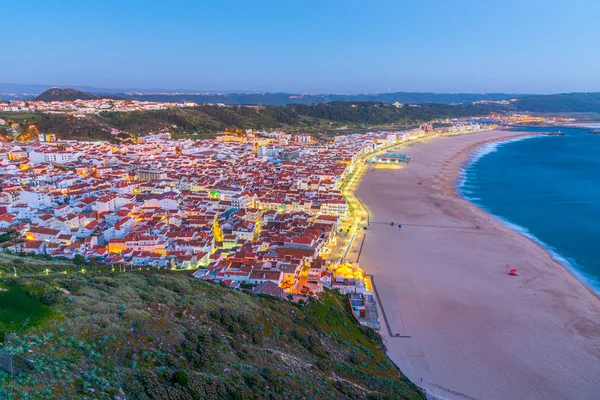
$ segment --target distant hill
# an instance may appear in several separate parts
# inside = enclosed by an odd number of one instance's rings
[[[421,92],[405,92],[350,94],[341,94],[325,93],[315,94],[279,92],[208,91],[185,89],[176,90],[125,88],[101,88],[77,85],[71,88],[94,94],[113,97],[116,93],[120,98],[126,98],[153,101],[167,101],[171,102],[192,101],[200,104],[209,103],[221,103],[231,105],[247,105],[251,104],[262,105],[315,104],[327,102],[342,101],[366,101],[392,103],[396,102],[405,103],[440,103],[455,104],[485,100],[500,100],[528,96],[523,94],[493,93],[443,93]],[[0,98],[13,99],[31,99],[42,92],[56,87],[56,85],[24,84],[0,83]]]
[[[145,101],[176,102],[188,101],[203,104],[208,103],[234,105],[265,105],[280,106],[294,104],[315,104],[335,102],[371,102],[394,103],[398,102],[404,104],[411,103],[415,104],[432,103],[459,104],[485,100],[489,101],[504,100],[527,95],[499,93],[478,94],[460,93],[397,92],[393,93],[369,94],[304,94],[282,93],[134,93],[120,93],[119,96],[126,98]]]
[[[514,111],[547,112],[600,112],[600,93],[568,93],[545,95],[499,93],[454,93],[408,92],[349,94],[339,94],[325,93],[319,94],[252,92],[204,92],[187,89],[175,90],[121,88],[98,88],[87,86],[78,86],[67,89],[52,88],[48,85],[28,85],[0,83],[0,98],[7,100],[33,98],[37,93],[41,93],[36,99],[49,101],[58,100],[92,99],[102,97],[164,102],[179,102],[188,101],[200,104],[250,105],[271,106],[284,106],[300,104],[308,105],[337,102],[371,102],[392,104],[397,102],[403,104],[465,104],[482,101],[492,101],[518,99],[508,107]]]
[[[536,95],[519,98],[512,104],[518,111],[543,112],[600,112],[600,93],[564,93],[566,94],[544,95]]]
[[[52,88],[45,91],[35,98],[35,100],[42,101],[63,101],[86,100],[90,100],[102,98],[94,94],[88,92],[84,92],[76,89],[70,88]]]

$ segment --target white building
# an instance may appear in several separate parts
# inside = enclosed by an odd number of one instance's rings
[[[347,202],[344,200],[330,200],[326,202],[323,202],[320,206],[320,210],[321,214],[331,215],[343,217],[346,215],[348,208]]]
[[[278,157],[281,151],[281,148],[277,146],[259,146],[257,150],[257,155],[260,156],[272,157],[273,158]]]
[[[61,164],[77,161],[79,158],[79,153],[69,152],[42,152],[32,151],[28,153],[28,157],[31,163],[35,164],[39,164],[45,162],[49,162]]]
[[[25,190],[20,193],[19,197],[22,204],[25,204],[34,209],[39,209],[48,208],[52,206],[52,198],[48,194],[40,192],[26,191]]]

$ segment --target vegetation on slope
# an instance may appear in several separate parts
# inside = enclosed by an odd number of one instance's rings
[[[11,121],[20,122],[23,133],[21,137],[35,136],[26,134],[34,124],[37,131],[56,134],[61,139],[96,140],[116,140],[111,133],[112,128],[134,134],[144,134],[165,130],[178,134],[187,133],[213,133],[226,130],[253,129],[274,129],[316,131],[330,130],[341,126],[364,127],[388,125],[412,125],[429,120],[485,115],[492,111],[498,111],[498,106],[429,104],[401,107],[380,103],[351,103],[340,102],[327,104],[253,107],[249,106],[236,106],[226,107],[207,105],[190,108],[174,108],[166,110],[104,113],[97,115],[78,118],[62,114],[53,114],[29,113],[17,116]]]
[[[542,112],[600,112],[600,93],[566,93],[564,94],[527,96],[529,97],[518,98],[512,105],[521,111]]]
[[[78,118],[62,114],[42,114],[37,124],[37,128],[40,132],[56,134],[58,138],[66,139],[89,140],[107,140],[112,141],[115,139],[111,134],[111,127],[104,124],[91,117]]]
[[[487,106],[456,106],[441,104],[426,104],[413,107],[396,107],[392,105],[379,103],[351,103],[340,102],[327,104],[253,107],[243,106],[222,107],[207,105],[191,108],[129,113],[107,113],[102,115],[101,120],[107,124],[122,130],[135,132],[140,134],[155,130],[176,127],[185,131],[212,132],[226,129],[280,129],[291,128],[322,129],[336,125],[355,124],[367,126],[397,124],[409,124],[441,118],[452,118],[482,115],[497,109]]]
[[[50,308],[43,303],[52,303],[51,295],[46,295],[43,302],[39,299],[32,297],[33,293],[29,293],[25,288],[18,286],[9,284],[4,286],[0,292],[0,342],[4,341],[7,332],[14,332],[18,331],[27,319],[29,326],[36,326],[50,314]]]
[[[15,134],[11,134],[0,130],[0,134],[7,138],[13,138],[24,141],[35,139],[38,133],[54,133],[59,139],[72,140],[98,140],[119,141],[116,137],[111,134],[111,127],[94,117],[90,116],[79,118],[65,114],[47,114],[39,112],[40,113],[0,113],[0,118],[4,118],[8,121],[19,125],[19,131]],[[123,135],[123,139],[129,137],[129,135]]]
[[[298,399],[302,398],[419,399],[424,398],[420,389],[406,379],[387,357],[380,337],[373,330],[359,326],[348,312],[345,298],[336,292],[326,292],[321,300],[304,305],[293,305],[287,302],[236,291],[194,279],[181,273],[155,269],[130,272],[112,272],[88,266],[85,273],[75,272],[77,266],[70,269],[67,274],[53,272],[58,269],[53,263],[47,276],[43,262],[38,262],[38,272],[32,264],[20,268],[20,278],[2,278],[0,286],[28,294],[43,312],[34,326],[29,325],[18,334],[7,334],[0,351],[0,398],[57,398],[198,399]],[[17,369],[12,376],[8,367],[10,358]],[[4,273],[12,273],[12,266],[0,267]]]

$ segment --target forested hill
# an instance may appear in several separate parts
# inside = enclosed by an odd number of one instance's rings
[[[500,93],[444,93],[422,92],[402,92],[363,94],[329,94],[269,93],[244,93],[240,92],[224,93],[201,93],[188,90],[179,92],[167,91],[163,92],[133,89],[107,89],[87,87],[78,87],[74,89],[51,88],[37,98],[41,100],[54,101],[97,98],[104,97],[164,102],[181,102],[188,101],[200,104],[250,105],[267,106],[283,106],[299,104],[310,105],[337,102],[361,102],[415,104],[469,104],[482,101],[517,100],[511,104],[512,111],[549,112],[600,112],[600,93],[568,93],[544,95]],[[39,93],[49,86],[41,85],[17,85],[0,83],[0,98],[13,99],[33,99],[32,93]]]
[[[191,101],[200,104],[208,103],[272,105],[315,104],[337,102],[377,102],[391,104],[398,102],[402,104],[425,104],[429,103],[438,104],[468,104],[480,101],[491,101],[517,99],[511,103],[511,108],[516,111],[545,112],[600,112],[600,93],[570,93],[547,95],[522,95],[497,93],[483,94],[458,94],[397,92],[397,93],[346,95],[325,94],[321,95],[295,95],[283,93],[243,94],[239,93],[223,94],[120,94],[121,97],[143,100],[156,101]]]
[[[37,130],[47,133],[54,133],[61,139],[108,140],[115,138],[110,134],[113,128],[129,133],[142,134],[164,130],[168,130],[177,133],[211,133],[239,129],[270,129],[299,130],[311,132],[335,130],[342,127],[359,128],[366,128],[374,126],[397,125],[408,126],[431,120],[486,115],[493,111],[503,110],[505,106],[493,105],[458,105],[436,104],[407,105],[399,107],[390,104],[363,102],[334,102],[313,105],[263,106],[226,106],[206,105],[189,108],[174,108],[166,110],[106,113],[80,118],[66,118],[62,115],[52,114],[27,114],[11,115],[12,120],[18,118],[23,132],[28,132],[28,127],[35,125]]]
[[[600,93],[565,93],[567,94],[541,95],[531,96],[519,98],[512,104],[517,110],[535,112],[567,112],[571,113],[578,112],[588,112],[600,113]]]
[[[366,126],[397,124],[410,124],[442,118],[450,118],[472,116],[485,114],[496,108],[487,106],[456,106],[441,104],[427,104],[415,106],[396,107],[392,105],[379,103],[357,103],[337,102],[312,105],[268,106],[262,107],[235,106],[231,107],[206,106],[150,112],[118,113],[108,113],[99,117],[106,123],[119,129],[141,133],[145,133],[162,127],[175,125],[179,128],[188,131],[217,131],[225,129],[273,129],[277,128],[324,129],[347,124]]]
[[[80,91],[76,89],[70,88],[52,88],[45,91],[38,96],[37,96],[35,100],[51,102],[54,101],[65,101],[84,100],[88,100],[99,99],[100,97],[91,93],[87,92]]]

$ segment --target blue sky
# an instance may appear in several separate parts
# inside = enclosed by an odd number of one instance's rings
[[[109,87],[258,91],[327,92],[349,93],[399,91],[545,93],[579,91],[600,91],[600,0],[384,0],[218,1],[150,1],[126,0],[46,1],[21,0],[1,3],[2,18],[0,38],[0,82]]]

